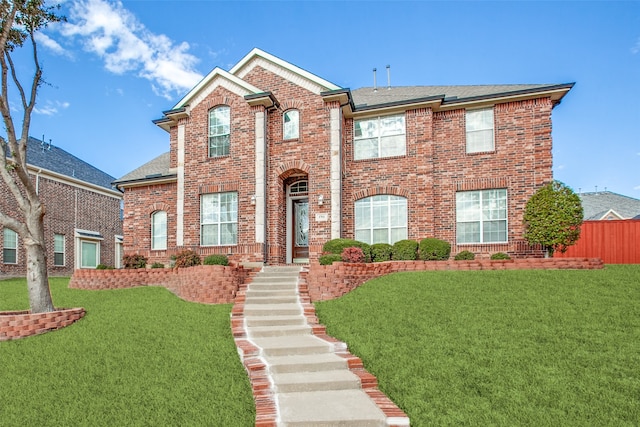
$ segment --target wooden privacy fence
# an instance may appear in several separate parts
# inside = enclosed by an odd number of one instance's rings
[[[585,221],[582,226],[580,239],[563,254],[558,252],[553,255],[559,258],[577,257],[600,258],[606,263],[613,264],[640,264],[640,220],[605,220],[601,221]]]

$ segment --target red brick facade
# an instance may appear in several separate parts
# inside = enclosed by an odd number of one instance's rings
[[[335,237],[355,238],[354,202],[375,195],[403,196],[407,202],[407,238],[416,240],[433,236],[451,242],[454,254],[462,250],[471,250],[482,257],[494,252],[509,252],[512,256],[535,255],[537,251],[524,244],[522,219],[525,203],[537,188],[552,179],[551,110],[559,99],[557,94],[542,90],[518,95],[487,97],[454,104],[415,102],[358,111],[358,106],[348,105],[350,94],[345,90],[344,100],[334,86],[322,85],[324,81],[259,50],[245,57],[229,74],[214,70],[204,86],[195,88],[160,124],[169,132],[170,171],[179,171],[179,127],[184,129],[183,245],[177,243],[180,199],[176,180],[156,185],[140,183],[120,185],[125,191],[125,253],[141,253],[154,261],[168,263],[171,255],[183,249],[194,249],[201,254],[224,253],[237,262],[278,264],[292,262],[289,204],[286,187],[297,180],[308,180],[309,260],[317,259],[325,242]],[[456,246],[456,193],[463,190],[507,189],[507,243]],[[354,119],[403,113],[406,127],[406,155],[354,161]],[[200,246],[200,198],[203,194],[236,191],[238,207],[237,244],[230,246]],[[465,110],[478,107],[492,108],[494,117],[494,150],[469,155],[466,150]],[[230,106],[230,155],[208,158],[208,111],[220,105]],[[167,251],[151,251],[151,214],[158,209],[167,211]],[[283,113],[294,107],[300,114],[299,139],[283,140]],[[264,239],[260,240],[258,205],[254,200],[259,191],[259,171],[263,170],[265,184]],[[260,129],[256,127],[262,113],[265,117],[265,163],[262,169],[256,157]],[[337,126],[331,120],[336,111],[339,118]],[[233,87],[245,83],[245,92]],[[340,162],[331,163],[337,152]],[[260,95],[267,101],[253,102]],[[260,90],[250,94],[251,86]],[[337,129],[338,141],[331,133]],[[340,189],[335,192],[336,178]]]
[[[45,236],[47,243],[47,265],[49,274],[55,276],[71,276],[75,268],[80,268],[77,264],[77,250],[80,238],[87,238],[93,242],[99,242],[100,253],[99,262],[111,266],[116,266],[116,235],[121,241],[122,231],[122,223],[120,211],[121,196],[118,192],[85,184],[73,179],[66,180],[59,176],[51,177],[43,173],[37,178],[39,196],[46,209],[44,218]],[[17,263],[6,263],[0,258],[0,276],[24,276],[26,272],[26,253],[18,237]],[[21,219],[21,214],[17,209],[15,200],[3,183],[0,187],[0,211],[14,218]],[[64,265],[54,265],[54,238],[55,234],[64,235]],[[80,237],[79,232],[88,231],[96,234],[97,240],[90,236]],[[4,240],[0,234],[0,248],[4,249]]]

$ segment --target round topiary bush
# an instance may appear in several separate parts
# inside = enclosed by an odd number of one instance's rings
[[[180,268],[185,268],[195,266],[201,264],[201,259],[199,255],[195,251],[191,250],[186,250],[181,252],[176,255],[175,264],[174,266]]]
[[[330,265],[334,263],[334,262],[338,262],[342,261],[342,256],[339,254],[325,254],[319,257],[319,264],[322,265]]]
[[[370,259],[370,246],[366,243],[358,241],[351,239],[346,239],[338,238],[326,242],[323,246],[323,253],[337,254],[341,255],[344,249],[350,247],[357,247],[363,250],[366,262]]]
[[[454,260],[474,260],[475,258],[475,254],[467,250],[466,250],[459,252],[454,258]]]
[[[342,261],[350,263],[365,263],[365,256],[362,249],[358,247],[350,247],[344,249],[341,255]]]
[[[371,257],[373,262],[382,262],[391,260],[393,250],[393,246],[389,244],[385,243],[377,243],[370,246],[371,253]]]
[[[491,255],[490,259],[493,260],[509,260],[511,259],[509,255],[503,252],[499,252]]]
[[[421,240],[419,249],[420,253],[420,260],[445,260],[449,259],[450,254],[451,250],[451,246],[449,242],[442,240],[434,238],[426,238]]]
[[[226,255],[218,254],[214,254],[208,256],[204,258],[203,263],[205,265],[218,265],[227,266],[229,265],[229,261],[227,256]]]
[[[394,243],[392,249],[392,260],[417,260],[418,242],[411,240],[405,239],[407,240],[401,240]]]

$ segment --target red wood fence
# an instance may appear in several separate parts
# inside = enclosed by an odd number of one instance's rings
[[[576,257],[601,258],[605,263],[614,264],[640,264],[640,220],[604,220],[602,221],[585,221],[582,226],[580,239],[564,253],[555,253],[553,257]]]

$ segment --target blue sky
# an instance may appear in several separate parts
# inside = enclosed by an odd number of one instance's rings
[[[609,190],[640,199],[640,2],[520,1],[484,2],[389,1],[379,2],[353,1],[288,1],[270,2],[65,0],[62,5],[69,22],[50,27],[38,38],[47,84],[40,91],[30,135],[51,142],[118,178],[168,149],[168,134],[150,122],[174,105],[199,79],[217,66],[227,70],[256,46],[338,85],[352,89],[373,85],[372,68],[378,68],[378,82],[386,82],[385,67],[390,64],[392,86],[577,82],[553,114],[554,176],[579,191]],[[28,71],[27,56],[19,55],[21,69]]]

